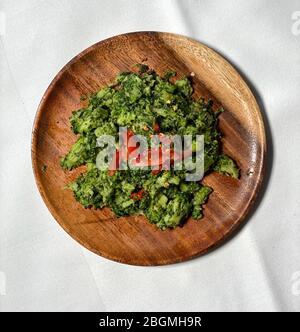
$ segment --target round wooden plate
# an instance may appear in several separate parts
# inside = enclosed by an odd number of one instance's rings
[[[137,32],[117,36],[100,42],[90,47],[71,60],[56,76],[45,93],[39,106],[34,125],[32,140],[32,160],[35,177],[40,192],[47,206],[58,223],[76,240],[90,250],[102,256],[119,262],[136,265],[161,265],[183,261],[197,256],[216,246],[230,234],[244,219],[257,194],[262,180],[266,143],[264,127],[261,114],[255,99],[247,85],[233,67],[223,58],[207,46],[183,36],[168,33],[152,32]],[[220,116],[219,126],[223,134],[223,151],[233,157],[241,169],[241,176],[239,180],[213,173],[206,177],[204,182],[215,189],[204,209],[204,218],[199,221],[190,219],[179,229],[162,231],[150,224],[141,216],[124,217],[117,219],[108,208],[100,210],[85,209],[75,201],[71,191],[63,188],[67,183],[76,178],[82,169],[64,173],[59,164],[59,160],[77,139],[70,129],[69,118],[72,111],[82,106],[81,96],[91,93],[112,82],[118,72],[131,70],[133,65],[142,61],[161,74],[171,69],[176,71],[179,77],[195,72],[194,80],[195,95],[213,99],[216,108],[222,105],[226,111]]]

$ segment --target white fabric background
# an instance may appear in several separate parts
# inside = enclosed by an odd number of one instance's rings
[[[16,310],[151,311],[231,311],[235,310],[258,311],[300,310],[300,238],[300,171],[300,108],[300,36],[292,33],[292,13],[300,10],[300,0],[288,1],[225,1],[107,0],[103,1],[89,0],[0,0],[0,10],[6,18],[6,31],[1,35],[0,56],[0,311]],[[95,42],[117,34],[138,30],[154,30],[180,33],[197,39],[213,47],[233,63],[250,81],[268,120],[268,141],[270,145],[266,184],[260,203],[240,232],[223,246],[207,255],[185,263],[162,267],[133,267],[115,263],[92,254],[71,239],[56,223],[45,206],[36,188],[31,168],[30,150],[31,130],[36,109],[44,91],[59,69],[76,54]]]

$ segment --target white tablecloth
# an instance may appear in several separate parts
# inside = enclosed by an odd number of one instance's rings
[[[28,310],[137,311],[258,311],[300,310],[300,178],[299,174],[300,156],[300,33],[297,21],[300,0],[271,2],[266,0],[223,1],[109,0],[12,0],[0,0],[0,260],[0,310]],[[30,150],[31,130],[36,109],[44,91],[59,69],[75,55],[95,42],[117,34],[139,30],[169,31],[193,37],[213,47],[238,67],[252,84],[267,119],[269,149],[268,156],[267,182],[259,204],[249,220],[239,233],[223,246],[207,255],[185,263],[161,267],[136,267],[119,264],[94,255],[75,242],[60,228],[46,208],[37,190],[31,168]]]

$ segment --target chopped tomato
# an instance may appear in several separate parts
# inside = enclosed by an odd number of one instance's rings
[[[155,148],[149,149],[140,154],[140,157],[138,165],[142,167],[149,166],[160,166],[162,165],[170,159],[170,153],[172,150],[165,149],[161,147],[157,147]]]
[[[134,132],[133,131],[129,129],[127,132],[127,139],[128,139],[133,136],[134,136]]]
[[[155,132],[159,132],[160,131],[160,127],[158,123],[154,123],[153,128],[153,129]]]
[[[130,156],[134,162],[135,161],[137,166],[143,167],[154,166],[159,166],[159,170],[152,170],[153,175],[160,173],[164,165],[166,166],[168,162],[173,166],[175,161],[179,161],[188,157],[191,155],[191,151],[183,151],[183,155],[174,151],[174,149],[166,147],[164,145],[150,149],[148,149],[139,154],[138,153],[134,154],[134,151],[138,152],[138,145],[125,148],[121,146],[120,150],[116,150],[115,155],[109,168],[109,175],[114,175],[116,171],[119,167],[122,161],[128,161]],[[169,146],[171,139],[166,135],[159,133],[158,135],[161,142]],[[127,142],[134,134],[132,130],[127,130]]]
[[[144,195],[144,193],[145,193],[143,189],[142,189],[137,192],[135,192],[131,193],[130,198],[134,200],[138,200],[137,201],[142,199]]]
[[[127,161],[131,153],[137,149],[138,148],[137,144],[136,146],[132,146],[128,147],[128,143],[130,138],[134,136],[134,132],[132,130],[128,130],[127,133],[127,150],[125,149],[121,145],[121,160],[126,161]],[[125,141],[125,137],[122,137],[122,141]]]
[[[113,176],[116,172],[116,170],[108,170],[108,174],[109,176]]]
[[[152,175],[156,175],[160,173],[162,171],[162,167],[160,165],[159,169],[155,170],[152,170],[151,173]]]

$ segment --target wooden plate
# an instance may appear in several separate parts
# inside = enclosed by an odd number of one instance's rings
[[[210,48],[198,42],[179,35],[155,32],[137,32],[117,36],[100,42],[85,50],[68,63],[56,76],[45,93],[39,106],[34,125],[32,141],[32,160],[35,177],[40,192],[47,206],[58,223],[76,240],[90,250],[102,256],[119,262],[136,265],[161,265],[183,261],[199,255],[214,247],[227,237],[244,219],[257,194],[262,180],[266,141],[262,117],[256,101],[245,82],[230,64]],[[108,208],[101,210],[85,209],[75,200],[70,190],[63,189],[66,184],[77,177],[81,170],[65,172],[60,168],[59,160],[77,139],[70,129],[69,120],[72,111],[83,106],[79,96],[91,93],[112,82],[117,72],[130,70],[133,64],[144,62],[160,74],[170,69],[177,71],[179,77],[194,72],[195,95],[213,99],[216,106],[222,105],[226,111],[220,117],[220,128],[223,134],[223,151],[234,158],[241,169],[240,181],[213,173],[205,178],[205,183],[215,189],[204,209],[205,217],[199,221],[190,220],[182,227],[174,230],[160,231],[143,217],[139,216],[124,217],[117,219]]]

